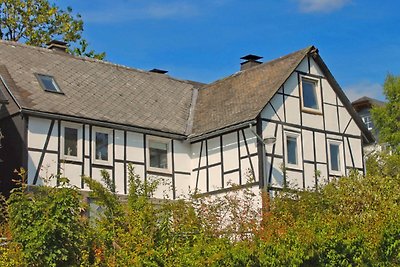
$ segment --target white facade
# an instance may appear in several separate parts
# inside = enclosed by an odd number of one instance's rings
[[[264,108],[257,123],[262,123],[260,137],[265,138],[272,137],[276,138],[275,144],[265,146],[266,154],[263,159],[261,149],[257,149],[256,126],[252,126],[252,132],[248,127],[204,140],[192,144],[192,180],[195,180],[200,191],[214,193],[223,192],[230,187],[230,183],[246,186],[249,177],[254,173],[254,179],[248,186],[258,187],[263,176],[271,190],[278,190],[286,186],[299,189],[312,189],[327,182],[336,177],[347,175],[352,168],[363,172],[362,138],[361,131],[347,110],[322,72],[312,58],[305,58]],[[314,110],[302,106],[302,79],[314,80],[316,85],[316,96],[319,107]],[[296,139],[296,164],[288,163],[288,153],[287,142],[288,138]],[[260,157],[265,163],[265,172],[260,165]],[[335,160],[330,157],[336,156]]]
[[[83,175],[92,177],[98,180],[102,179],[99,172],[103,169],[107,170],[115,183],[117,193],[126,194],[128,189],[127,164],[133,164],[135,173],[144,179],[160,179],[160,185],[154,197],[162,198],[165,194],[171,199],[187,193],[189,187],[194,188],[194,184],[191,180],[190,144],[186,142],[152,135],[89,125],[80,123],[34,117],[30,116],[28,124],[28,184],[35,185],[43,184],[50,176],[59,173],[69,179],[71,184],[83,190],[87,190],[81,179]],[[148,145],[151,140],[163,142],[167,145],[168,168],[158,170],[150,166]],[[76,129],[78,134],[76,156],[67,156],[64,140],[65,127]],[[96,133],[106,133],[108,137],[108,159],[99,159],[95,154],[95,139]],[[55,184],[56,179],[51,179],[51,183]]]
[[[352,168],[363,172],[362,138],[361,131],[312,57],[306,57],[266,105],[250,130],[247,125],[217,135],[194,141],[162,137],[162,133],[155,135],[104,127],[89,124],[56,119],[49,119],[29,116],[27,137],[28,155],[28,183],[34,185],[42,184],[45,178],[58,173],[69,178],[72,184],[83,190],[87,190],[80,176],[87,175],[99,180],[101,169],[107,170],[115,183],[117,193],[126,194],[128,189],[127,167],[130,163],[134,165],[136,173],[144,179],[156,178],[161,180],[161,184],[154,197],[166,196],[172,199],[186,196],[190,192],[210,193],[215,194],[227,192],[233,185],[246,186],[255,191],[263,184],[268,185],[270,190],[278,190],[286,186],[301,189],[311,189],[323,184],[336,177],[348,174]],[[150,146],[158,147],[166,153],[162,167],[155,167],[150,164]],[[77,139],[77,147],[70,151],[66,148],[65,132],[67,127]],[[266,154],[262,155],[262,148],[257,140],[255,131],[263,138],[275,137],[275,144],[265,146]],[[305,98],[309,93],[314,93],[312,102]],[[96,137],[102,142],[98,146]]]

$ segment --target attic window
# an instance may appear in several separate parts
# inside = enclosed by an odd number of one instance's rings
[[[35,74],[40,84],[45,91],[58,93],[62,93],[53,76],[46,75],[40,74]]]
[[[318,89],[319,88],[319,84],[318,80],[308,77],[302,77],[301,80],[301,85],[302,105],[303,111],[306,111],[316,113],[320,113],[321,111],[320,97],[320,93]]]

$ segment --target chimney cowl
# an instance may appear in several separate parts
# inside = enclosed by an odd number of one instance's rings
[[[65,53],[67,52],[67,48],[68,46],[67,42],[56,40],[51,40],[50,42],[46,44],[48,49],[55,51],[65,52]]]
[[[260,62],[259,60],[263,58],[263,57],[251,54],[249,54],[240,58],[241,59],[245,61],[241,63],[241,67],[240,70],[245,70],[260,64],[262,64],[261,60]]]
[[[166,70],[159,69],[155,68],[154,68],[150,70],[149,71],[149,72],[161,74],[165,74],[169,72]]]

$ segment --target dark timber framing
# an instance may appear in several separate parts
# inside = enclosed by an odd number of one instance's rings
[[[199,150],[199,157],[197,163],[197,167],[191,170],[196,173],[196,190],[199,190],[200,174],[201,171],[205,171],[206,185],[206,192],[211,192],[210,183],[211,185],[210,179],[215,178],[210,175],[210,169],[215,167],[220,166],[221,175],[220,178],[220,183],[221,189],[216,189],[219,190],[225,189],[230,190],[226,185],[226,181],[225,176],[234,173],[238,173],[238,185],[240,186],[245,184],[248,182],[243,181],[243,177],[242,172],[244,171],[242,168],[242,160],[248,159],[250,164],[251,174],[256,178],[254,171],[254,167],[252,161],[252,157],[258,156],[258,152],[256,153],[250,153],[244,129],[238,129],[240,130],[231,131],[225,134],[215,137],[210,137],[210,139],[206,139],[199,141],[200,145]],[[233,134],[234,140],[234,149],[237,149],[237,153],[238,167],[228,170],[227,171],[224,165],[224,147],[225,143],[223,138],[229,134]],[[218,148],[219,154],[219,162],[210,163],[209,158],[209,151],[210,147],[209,141],[217,137],[218,142],[218,147],[213,147],[213,149]],[[240,143],[243,142],[246,150],[246,155],[242,155]],[[190,173],[184,172],[180,172],[181,174],[190,175]],[[240,139],[242,134],[243,140]],[[202,157],[205,157],[203,162]],[[231,153],[235,153],[233,150]]]
[[[85,188],[84,187],[84,184],[83,177],[85,174],[85,131],[86,125],[84,124],[82,124],[82,161],[81,176],[81,189]]]
[[[28,116],[47,119],[50,123],[47,135],[43,149],[39,148],[27,147],[27,152],[42,152],[33,180],[33,184],[37,183],[46,154],[57,154],[57,173],[60,174],[63,155],[60,155],[62,146],[62,121],[69,121],[81,124],[82,130],[82,162],[72,161],[65,161],[67,164],[81,165],[81,178],[84,174],[87,167],[92,178],[94,168],[100,168],[112,171],[112,182],[116,183],[116,174],[115,169],[124,166],[123,179],[123,191],[125,195],[128,191],[127,164],[133,163],[144,167],[144,179],[147,180],[149,174],[158,172],[148,172],[149,159],[147,137],[152,135],[170,139],[172,166],[172,173],[158,175],[172,177],[173,199],[176,199],[176,175],[196,175],[196,191],[205,184],[206,193],[224,192],[231,189],[225,184],[229,179],[226,175],[238,173],[239,185],[245,187],[242,175],[245,160],[249,160],[250,170],[255,179],[257,184],[261,187],[268,185],[270,189],[275,188],[271,184],[274,173],[274,164],[281,161],[285,164],[286,143],[285,138],[285,132],[296,132],[299,136],[298,150],[302,158],[298,168],[283,168],[291,172],[302,173],[302,188],[306,187],[306,169],[311,172],[313,164],[315,174],[320,165],[326,165],[327,180],[331,177],[330,170],[329,140],[341,141],[345,175],[349,168],[361,169],[356,164],[351,146],[353,140],[361,140],[364,136],[346,133],[353,120],[359,127],[359,120],[353,116],[345,97],[322,61],[317,54],[308,54],[302,59],[307,61],[307,72],[304,64],[304,71],[294,70],[291,75],[297,78],[297,84],[298,96],[290,95],[285,86],[289,76],[265,106],[263,110],[270,107],[278,119],[262,118],[262,111],[255,119],[241,122],[231,126],[198,136],[194,136],[187,139],[192,144],[200,142],[200,150],[197,167],[189,171],[175,171],[176,165],[175,151],[180,147],[175,147],[178,141],[184,140],[188,137],[184,135],[125,125],[116,124],[104,121],[62,115],[20,108],[20,114],[26,117],[26,141],[28,133]],[[319,80],[319,101],[321,113],[315,116],[322,116],[323,129],[307,126],[306,122],[311,118],[304,114],[312,114],[302,108],[301,80],[303,75]],[[93,141],[93,127],[102,127],[112,131],[112,162],[95,164],[93,149],[95,145]],[[250,146],[246,137],[245,130],[249,122],[256,127],[256,135],[263,136],[263,130],[269,127],[274,132],[274,136],[278,139],[278,131],[281,131],[282,147],[282,155],[276,154],[276,148],[281,144],[274,143],[270,154],[264,144],[256,141],[257,153],[250,153]],[[128,132],[139,133],[143,138],[143,162],[128,160]],[[334,130],[327,131],[327,125],[325,116],[332,108],[336,108],[336,113],[338,132]],[[329,83],[336,94],[335,102],[329,103],[324,102],[323,78]],[[285,102],[289,99],[299,103],[299,121],[290,124],[287,119],[296,108],[292,108]],[[317,141],[323,140],[317,138],[317,134],[324,135],[325,159],[317,159]],[[211,192],[211,185],[219,184],[219,177],[214,181],[210,181],[213,168],[221,170],[220,180],[221,189]],[[120,154],[116,155],[116,134],[123,131],[123,158]],[[218,145],[209,141],[214,138],[219,142],[219,149],[220,157],[211,163],[210,154],[214,153],[210,147]],[[48,148],[54,130],[55,121],[58,127],[57,152],[54,147]],[[313,58],[324,74],[324,76],[311,73],[311,62]],[[345,122],[340,123],[342,108],[346,109],[350,115],[350,119],[344,128]],[[310,160],[311,155],[305,159],[305,151],[308,147],[308,142],[312,142],[313,148],[313,160]],[[227,162],[229,156],[234,155],[238,160],[238,166],[230,166]],[[317,189],[319,183],[317,175],[315,178],[315,186]],[[232,132],[233,140],[224,138]],[[79,186],[84,189],[84,183],[82,177]],[[258,178],[255,173],[255,166],[258,166]],[[283,113],[281,112],[280,99],[282,99]],[[274,97],[278,97],[278,102],[273,102]],[[312,140],[306,140],[312,134]],[[284,187],[286,175],[283,175]],[[362,162],[363,170],[366,164]],[[300,184],[300,175],[297,176]],[[199,179],[205,177],[205,181]],[[228,150],[231,155],[227,154]]]
[[[128,169],[127,162],[127,131],[124,131],[124,161],[123,159],[124,167],[124,193],[127,194],[127,185],[128,187],[127,178],[127,167]]]
[[[171,140],[171,150],[172,170],[172,189],[173,199],[177,198],[176,197],[176,193],[175,176],[176,172],[175,171],[175,161],[174,144],[174,140]]]
[[[43,162],[44,158],[46,154],[44,151],[46,151],[49,143],[54,126],[55,122],[56,121],[52,120],[51,121],[49,128],[44,145],[42,154],[41,154],[37,168],[35,174],[33,181],[33,185],[36,185],[39,175]]]
[[[282,90],[277,92],[268,103],[277,119],[269,118],[260,118],[265,122],[265,126],[270,128],[274,126],[275,137],[279,126],[281,127],[282,149],[282,155],[276,155],[274,147],[270,156],[267,152],[267,158],[270,159],[270,167],[268,173],[268,181],[270,182],[272,178],[274,165],[274,158],[281,158],[285,165],[285,152],[287,154],[285,140],[285,131],[298,133],[301,144],[298,145],[301,150],[302,162],[299,162],[301,169],[289,168],[285,167],[285,171],[302,173],[303,189],[307,186],[306,177],[306,170],[305,165],[308,164],[312,165],[314,170],[314,179],[315,189],[319,184],[317,173],[319,165],[326,165],[326,178],[330,180],[329,151],[328,143],[330,139],[340,141],[343,149],[341,157],[345,165],[343,169],[345,175],[348,174],[349,165],[347,166],[346,149],[351,157],[352,168],[360,169],[356,167],[353,153],[350,142],[354,139],[361,140],[361,136],[347,133],[347,130],[352,120],[352,115],[344,130],[340,124],[340,109],[345,107],[339,103],[339,98],[336,94],[335,100],[335,104],[324,102],[324,95],[323,84],[322,80],[327,78],[320,75],[311,74],[300,71],[295,71],[297,74],[297,87],[299,96],[288,95],[283,84],[281,87]],[[304,114],[308,112],[302,110],[301,90],[300,86],[301,80],[301,75],[308,76],[319,79],[319,85],[318,89],[320,97],[321,113],[314,116],[321,116],[323,128],[312,127],[304,125]],[[298,100],[300,113],[299,124],[287,122],[286,100],[290,97]],[[336,122],[333,123],[337,124],[337,132],[333,130],[327,130],[326,119],[326,105],[335,107]],[[325,154],[325,159],[321,160],[317,158],[317,140],[323,139],[317,139],[316,133],[323,134],[324,138]],[[283,120],[272,103],[272,99],[278,95],[283,98]],[[313,151],[312,160],[305,159],[305,149],[308,148],[307,142],[311,141]],[[313,138],[308,141],[305,134],[306,130]],[[310,73],[310,58],[307,58],[308,66],[308,70]],[[283,187],[286,183],[284,174],[283,173]]]

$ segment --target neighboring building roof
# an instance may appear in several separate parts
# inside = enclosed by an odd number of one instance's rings
[[[385,102],[375,99],[365,96],[362,97],[356,100],[351,103],[353,107],[357,112],[365,108],[371,108],[374,106],[381,106],[385,105]]]
[[[16,87],[12,90],[16,100],[22,109],[69,116],[87,118],[100,121],[153,129],[165,132],[185,135],[192,99],[192,92],[194,88],[194,84],[190,82],[174,79],[166,75],[138,70],[98,60],[77,57],[43,48],[34,47],[12,42],[0,41],[0,64],[4,65],[9,73],[0,72],[3,77],[9,75]],[[63,94],[46,92],[40,86],[35,73],[50,75],[54,77]],[[14,87],[9,83],[9,87]]]
[[[193,136],[197,136],[229,126],[247,121],[254,120],[273,96],[308,53],[316,49],[312,46],[306,48],[269,62],[264,63],[246,70],[233,74],[233,75],[205,86],[199,90],[198,98],[195,109],[193,127]]]

